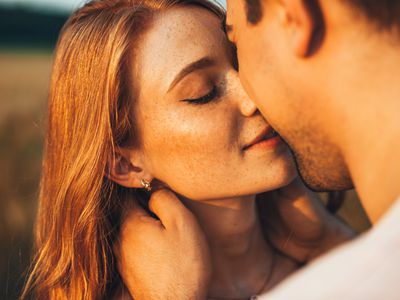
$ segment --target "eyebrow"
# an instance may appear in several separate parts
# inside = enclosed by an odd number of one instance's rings
[[[168,92],[175,86],[185,77],[191,73],[195,71],[207,68],[211,66],[215,65],[215,61],[212,58],[208,57],[204,57],[202,58],[189,64],[185,67],[176,75],[174,80],[172,82],[169,87]]]

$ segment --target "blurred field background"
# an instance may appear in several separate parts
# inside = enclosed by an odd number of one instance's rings
[[[2,6],[0,2],[0,171],[0,299],[17,299],[24,281],[26,269],[29,264],[32,241],[32,231],[37,203],[38,184],[40,176],[40,170],[42,150],[42,144],[45,128],[47,92],[51,70],[53,51],[58,32],[68,15],[68,11],[54,11],[47,9],[28,8],[21,6]],[[347,200],[339,213],[344,219],[360,232],[369,227],[369,222],[365,216],[354,192],[350,192],[347,196]]]
[[[6,5],[0,5],[0,171],[0,299],[18,299],[25,277],[25,273],[30,261],[30,257],[32,241],[32,230],[37,203],[37,195],[40,172],[46,105],[47,92],[51,70],[53,49],[60,29],[67,17],[68,11],[55,11],[47,10],[43,12],[36,8],[30,7]]]

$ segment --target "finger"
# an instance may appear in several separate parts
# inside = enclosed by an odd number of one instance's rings
[[[144,214],[131,213],[122,221],[118,235],[115,240],[113,246],[113,250],[116,257],[121,257],[121,252],[129,252],[132,247],[135,247],[135,245],[145,245],[148,241],[149,235],[154,240],[161,239],[164,231],[164,228],[160,221],[155,219],[147,214],[144,210]]]
[[[317,194],[308,189],[300,179],[301,178],[297,178],[288,185],[278,190],[277,191],[278,197],[276,198],[276,202],[277,210],[288,217],[292,215],[294,216],[310,219],[310,221],[317,221],[316,217],[320,215],[324,215],[324,207],[322,201]]]
[[[149,214],[138,202],[136,199],[123,204],[120,224],[121,222],[121,228],[126,227],[131,227],[135,228],[136,226],[140,226],[143,224],[152,223],[160,225],[160,222],[151,216]]]
[[[152,193],[149,203],[150,210],[154,212],[159,218],[164,227],[167,228],[171,226],[175,226],[180,224],[184,224],[191,221],[193,217],[191,213],[183,204],[173,192],[169,190],[165,189],[160,189]]]
[[[137,201],[130,201],[130,203],[125,204],[123,208],[123,214],[121,218],[120,232],[127,231],[133,234],[140,234],[145,231],[147,232],[153,230],[158,230],[163,227],[160,221],[156,219],[149,215],[149,214],[145,209],[141,207]]]

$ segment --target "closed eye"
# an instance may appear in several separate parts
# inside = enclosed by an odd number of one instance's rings
[[[196,105],[200,105],[208,103],[215,99],[218,95],[218,88],[214,85],[211,91],[205,95],[201,97],[197,98],[189,99],[185,99],[181,101],[185,102]]]

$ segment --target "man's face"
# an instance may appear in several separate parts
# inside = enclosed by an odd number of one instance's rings
[[[332,136],[330,128],[337,122],[332,116],[332,112],[325,102],[323,88],[319,82],[321,74],[317,70],[324,63],[324,59],[301,59],[294,53],[292,45],[293,35],[286,19],[285,8],[277,1],[261,0],[262,17],[256,24],[252,24],[248,21],[246,13],[247,8],[245,0],[227,0],[227,31],[229,39],[238,47],[239,76],[247,92],[273,127],[277,130],[289,145],[295,157],[301,175],[310,188],[317,190],[341,190],[351,188],[352,184],[350,176],[340,150],[340,146]]]

